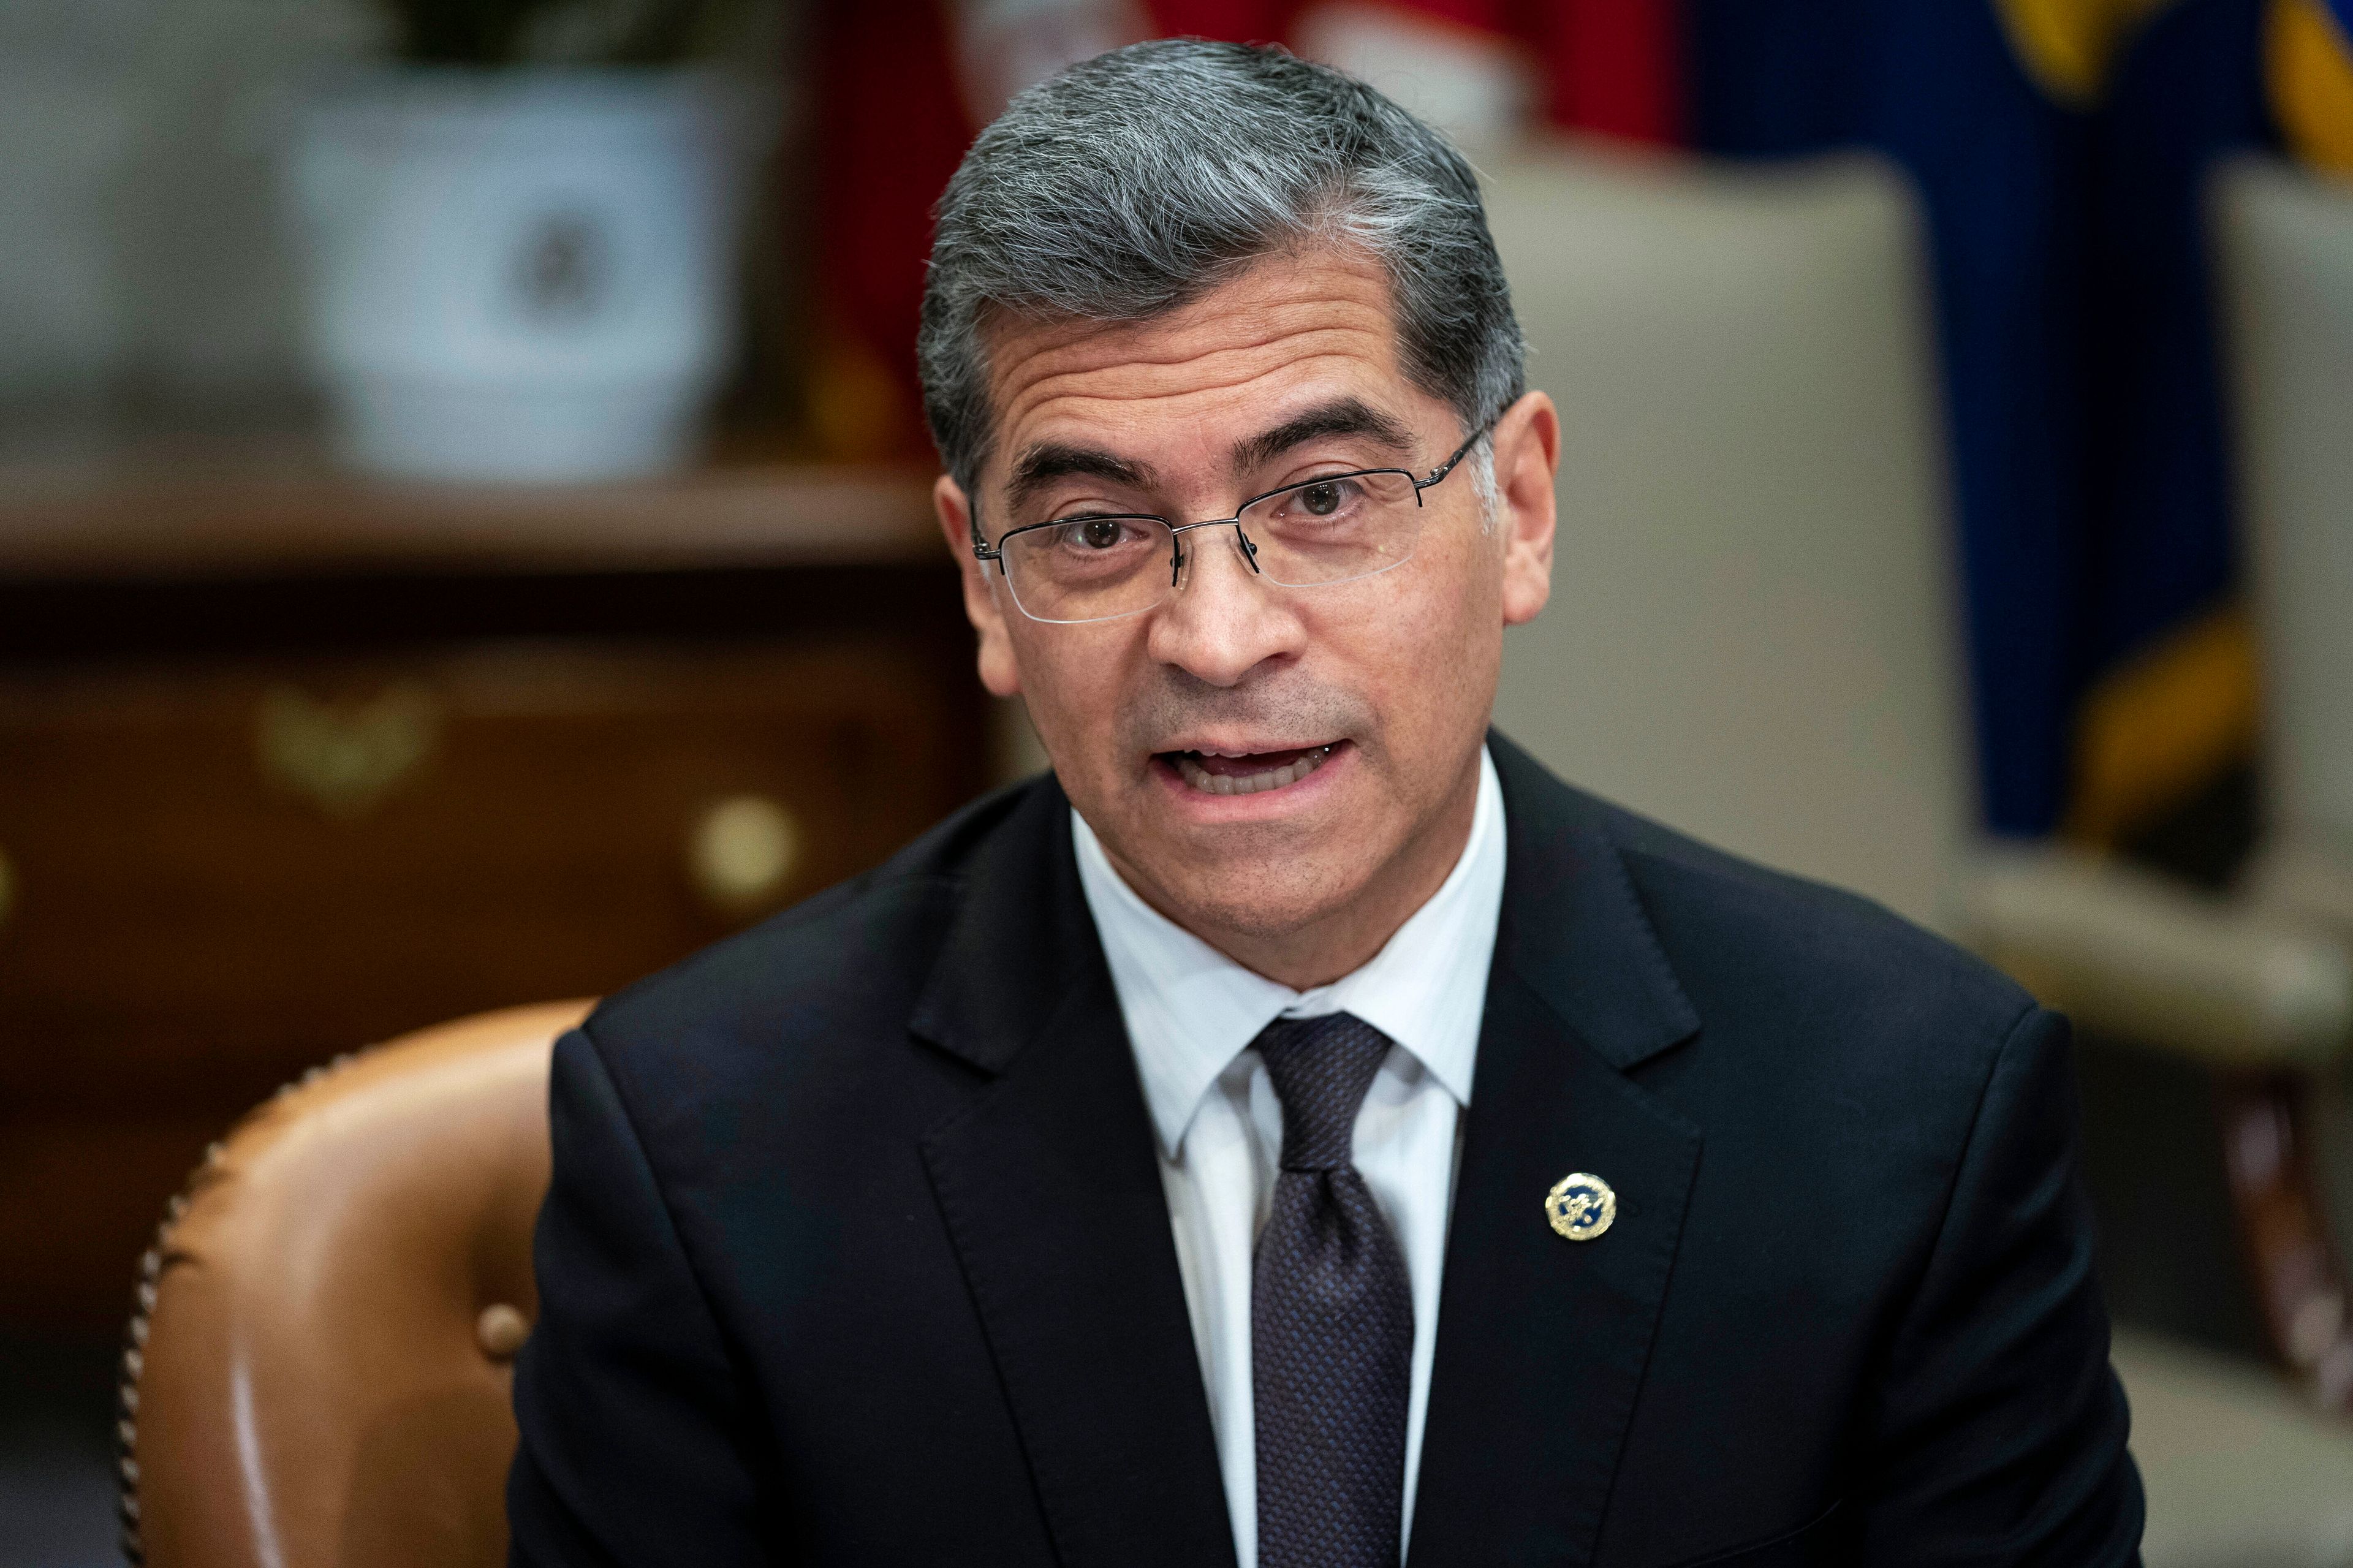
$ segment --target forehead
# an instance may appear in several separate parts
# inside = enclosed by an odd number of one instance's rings
[[[1356,253],[1323,250],[1269,258],[1176,311],[1138,323],[1003,321],[988,333],[993,405],[997,417],[992,468],[1001,472],[1006,454],[1035,442],[1080,437],[1150,439],[1189,429],[1207,434],[1283,403],[1292,395],[1346,393],[1398,406],[1411,395],[1402,373],[1390,289],[1377,262]]]

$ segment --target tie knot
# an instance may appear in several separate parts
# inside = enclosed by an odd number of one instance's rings
[[[1379,1030],[1350,1014],[1337,1013],[1312,1018],[1279,1018],[1266,1026],[1253,1043],[1266,1065],[1282,1112],[1283,1131],[1280,1164],[1285,1171],[1328,1171],[1351,1167],[1354,1125],[1366,1093],[1392,1042]]]

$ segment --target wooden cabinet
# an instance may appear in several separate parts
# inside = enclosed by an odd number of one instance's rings
[[[137,571],[156,558],[114,541],[60,555],[54,527],[0,579],[0,1320],[91,1327],[123,1312],[137,1255],[166,1199],[212,1138],[277,1085],[338,1051],[480,1007],[606,992],[880,860],[976,793],[986,780],[981,712],[953,580],[913,487],[894,480],[857,497],[878,519],[862,547],[795,535],[796,510],[851,490],[775,480],[768,551],[739,530],[716,564],[683,554],[673,526],[659,561],[573,554],[502,535],[496,559],[425,542],[338,555],[331,519],[297,547]],[[647,510],[679,521],[679,497],[653,493]]]

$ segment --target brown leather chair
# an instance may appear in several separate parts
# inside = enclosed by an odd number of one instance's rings
[[[502,1481],[516,1439],[508,1365],[537,1311],[529,1239],[549,1173],[546,1087],[553,1040],[588,1007],[572,1001],[491,1013],[411,1035],[317,1070],[260,1108],[211,1151],[147,1257],[124,1366],[121,1428],[125,1547],[132,1560],[164,1568],[383,1568],[502,1563],[507,1544]]]

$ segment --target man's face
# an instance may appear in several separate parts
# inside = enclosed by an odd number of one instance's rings
[[[1508,412],[1495,432],[1502,513],[1490,526],[1468,467],[1423,494],[1419,542],[1410,560],[1377,576],[1302,589],[1254,577],[1229,527],[1185,533],[1187,580],[1157,608],[1120,619],[1067,626],[1025,617],[995,569],[970,560],[965,497],[944,478],[937,493],[944,529],[965,562],[984,682],[999,696],[1021,695],[1064,788],[1130,884],[1162,911],[1230,952],[1371,918],[1381,939],[1443,879],[1466,835],[1505,626],[1535,615],[1548,592],[1556,430],[1548,401],[1533,394]],[[1267,259],[1181,311],[1141,325],[1004,324],[989,337],[997,437],[979,493],[981,532],[993,542],[1018,524],[1082,512],[1151,513],[1179,523],[1232,515],[1244,499],[1324,474],[1391,467],[1427,475],[1469,435],[1448,405],[1412,386],[1402,372],[1388,285],[1373,261],[1321,251]]]

